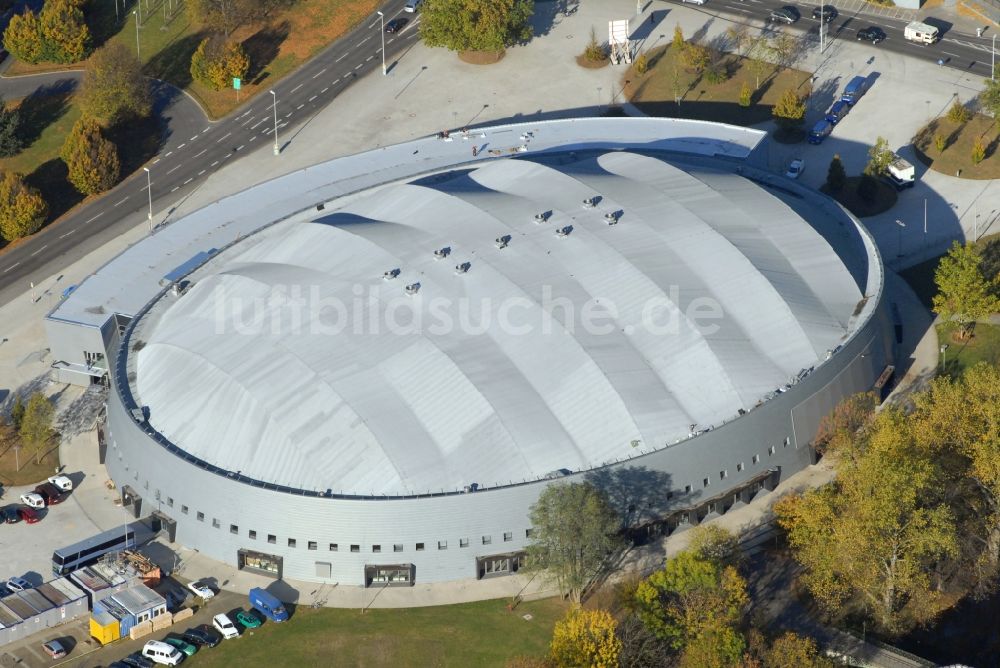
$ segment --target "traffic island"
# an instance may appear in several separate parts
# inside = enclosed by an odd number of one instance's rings
[[[997,156],[997,150],[1000,145],[1000,129],[993,119],[982,114],[971,114],[966,122],[953,120],[946,116],[934,119],[916,134],[913,145],[918,159],[932,170],[951,176],[968,179],[983,180],[1000,178],[1000,160]]]

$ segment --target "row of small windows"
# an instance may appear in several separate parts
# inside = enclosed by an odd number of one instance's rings
[[[492,545],[492,535],[482,535],[481,540],[483,545]],[[307,541],[307,549],[314,551],[319,549],[317,541]],[[503,533],[503,542],[509,542],[513,540],[513,532],[508,531]],[[234,535],[239,535],[239,525],[229,524],[229,532]],[[297,538],[287,538],[287,547],[292,548],[297,548]],[[470,543],[468,538],[461,538],[459,542],[459,548],[468,548]],[[267,534],[266,541],[270,544],[277,544],[277,537],[273,534]],[[393,552],[404,552],[404,544],[392,544]],[[373,544],[371,548],[373,553],[382,553],[382,544]],[[448,541],[438,541],[437,546],[440,551],[448,548]],[[339,543],[328,543],[328,551],[339,551]],[[248,539],[257,540],[258,536],[256,530],[248,530]],[[196,511],[196,519],[201,522],[205,522],[205,514],[200,511]],[[419,542],[415,544],[415,551],[425,551],[425,543]],[[349,546],[350,552],[360,552],[360,545],[353,544]],[[221,524],[218,519],[212,518],[212,528],[220,528]],[[189,515],[189,507],[182,504],[181,509],[182,514]],[[532,529],[525,529],[525,538],[530,538],[532,534]],[[173,499],[168,496],[167,505],[173,507]]]
[[[712,481],[710,476],[707,476],[701,480],[703,488],[709,487]],[[721,470],[718,476],[720,480],[728,479],[728,470]],[[760,462],[760,455],[754,454],[750,460],[754,466]],[[693,490],[693,486],[689,484],[684,486],[684,494],[690,494]],[[736,467],[737,472],[743,472],[745,468],[744,462],[739,462]],[[773,456],[776,451],[776,446],[768,446],[768,456]],[[783,447],[786,448],[790,445],[790,438],[786,437],[783,442]],[[667,496],[668,500],[674,497],[674,492],[668,492]]]

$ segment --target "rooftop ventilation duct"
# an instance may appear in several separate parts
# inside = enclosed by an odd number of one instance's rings
[[[455,266],[455,273],[458,275],[467,273],[471,267],[471,262],[464,262]]]
[[[412,296],[418,293],[420,289],[421,285],[418,281],[415,283],[409,284],[405,286],[405,290],[406,294]]]
[[[556,236],[562,238],[568,236],[573,230],[573,226],[570,225],[557,229]]]
[[[439,260],[445,258],[451,253],[451,247],[443,247],[434,251],[434,259]]]
[[[496,238],[495,243],[498,249],[503,249],[507,247],[512,239],[511,235],[503,235]]]
[[[384,272],[383,277],[384,280],[391,280],[399,276],[401,272],[399,268],[395,268],[388,271]]]

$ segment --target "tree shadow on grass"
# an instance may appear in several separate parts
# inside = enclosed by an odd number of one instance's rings
[[[169,44],[146,63],[143,68],[143,73],[149,76],[167,81],[182,89],[191,84],[192,78],[190,71],[191,58],[201,41],[209,35],[205,30],[188,35]]]
[[[281,46],[290,34],[290,24],[287,20],[275,25],[270,25],[263,28],[244,40],[242,44],[250,60],[250,68],[246,76],[247,81],[257,83],[264,70],[278,55]]]
[[[78,192],[68,181],[68,171],[64,162],[59,158],[54,158],[37,167],[25,180],[28,185],[37,189],[49,207],[47,222],[55,220],[84,199],[83,195]]]
[[[63,79],[48,85],[41,86],[22,101],[18,109],[20,118],[19,123],[19,130],[24,147],[30,147],[39,137],[43,130],[63,116],[69,108],[69,100],[77,88],[77,81],[73,79]]]

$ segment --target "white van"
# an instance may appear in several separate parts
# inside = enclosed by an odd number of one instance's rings
[[[404,7],[404,11],[410,13],[416,12],[420,5],[423,0],[407,0],[407,1]]]
[[[20,500],[23,504],[36,509],[42,509],[46,507],[45,500],[40,494],[33,492],[30,492],[20,495]]]
[[[938,41],[939,37],[939,31],[937,27],[917,21],[913,21],[906,26],[904,30],[904,36],[907,40],[923,44],[932,44]]]
[[[230,618],[225,613],[221,613],[213,616],[213,625],[218,632],[222,635],[224,639],[239,638],[239,633],[236,627]]]
[[[178,649],[164,642],[152,640],[145,644],[142,651],[142,655],[158,664],[172,666],[176,666],[183,660],[184,656]]]
[[[73,482],[68,476],[62,475],[57,475],[47,478],[48,482],[54,485],[62,491],[67,492],[71,491],[73,488]]]

